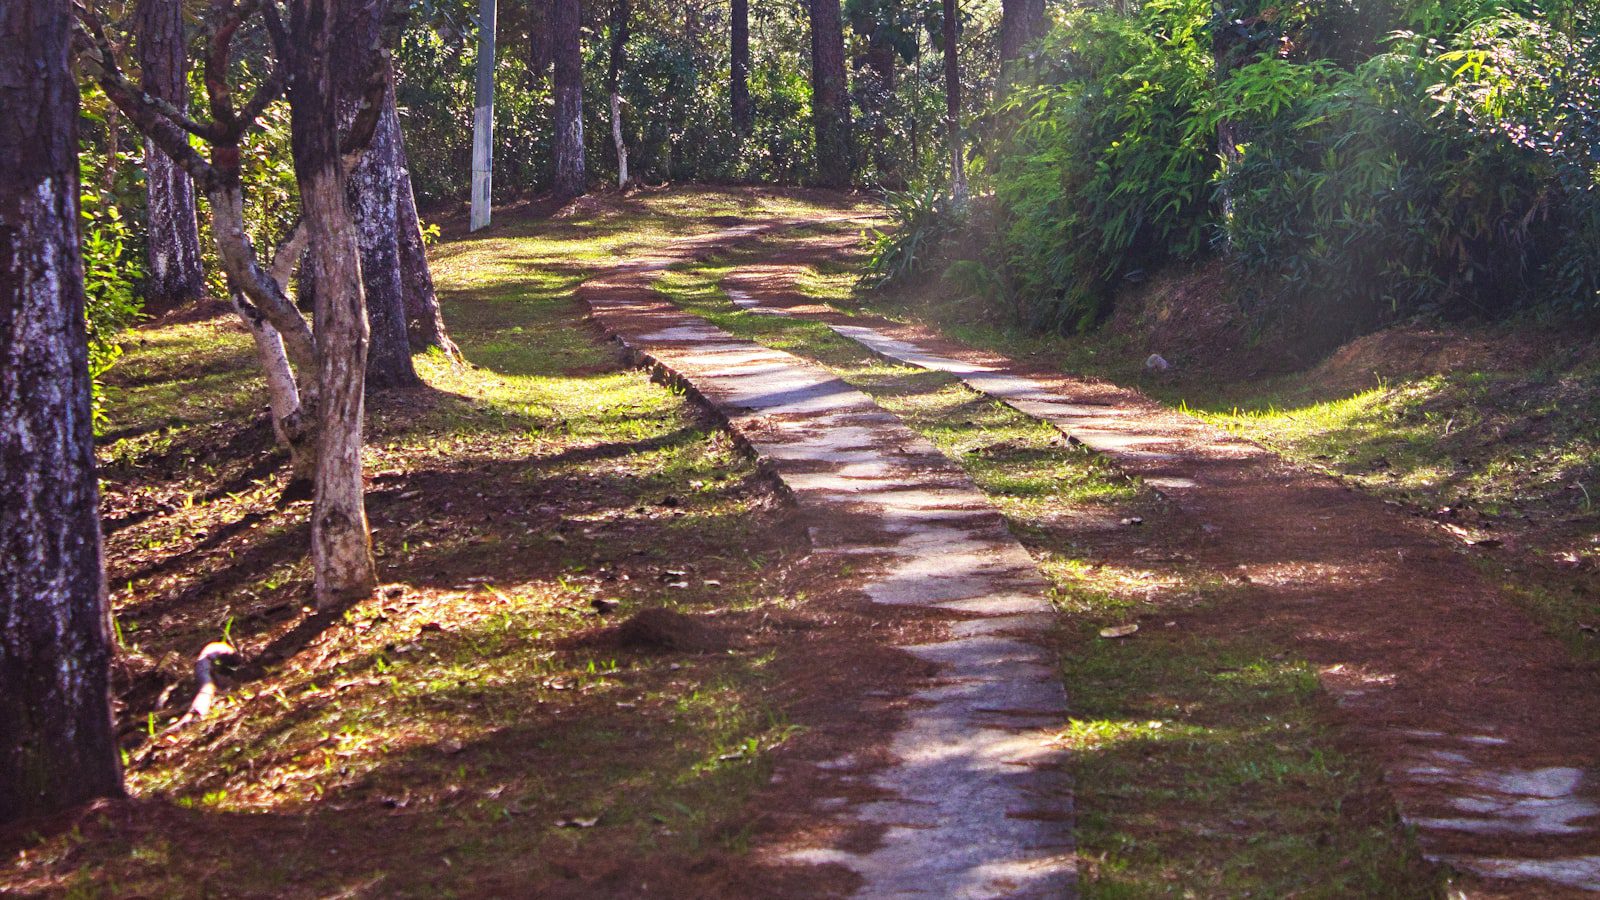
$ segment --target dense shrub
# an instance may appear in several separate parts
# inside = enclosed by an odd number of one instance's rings
[[[1008,107],[1022,118],[1014,134],[990,162],[994,190],[1001,210],[1000,255],[1029,323],[1040,328],[1084,328],[1104,314],[1110,287],[1130,271],[1197,252],[1206,244],[1210,219],[1210,184],[1217,164],[1210,110],[1209,3],[1204,0],[1153,0],[1128,16],[1103,7],[1069,13],[1044,43],[1039,83],[1017,90]]]
[[[1556,2],[1541,9],[1515,0],[1429,0],[1419,3],[1213,4],[1194,0],[1150,0],[1131,9],[1078,9],[1061,17],[1039,53],[1034,83],[1021,87],[993,117],[1010,127],[987,161],[988,181],[1000,210],[988,259],[1028,325],[1052,329],[1084,328],[1100,320],[1117,283],[1145,268],[1219,249],[1278,288],[1267,308],[1293,307],[1334,337],[1415,314],[1497,315],[1536,304],[1577,310],[1595,306],[1600,283],[1600,53],[1587,7]]]

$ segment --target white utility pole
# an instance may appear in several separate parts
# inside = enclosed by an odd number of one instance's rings
[[[472,168],[470,230],[475,231],[490,225],[492,197],[492,165],[496,13],[496,0],[480,0],[480,20],[474,120],[474,144]]]

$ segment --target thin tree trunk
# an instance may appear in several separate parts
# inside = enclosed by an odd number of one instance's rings
[[[951,194],[959,200],[965,199],[967,192],[960,118],[961,96],[958,38],[959,25],[957,0],[943,0],[943,43],[946,98],[946,122],[949,153]]]
[[[312,552],[316,598],[319,608],[329,610],[371,594],[377,582],[365,509],[361,454],[368,327],[362,287],[359,240],[347,199],[339,149],[335,83],[330,67],[332,22],[329,0],[293,0],[290,33],[294,45],[289,90],[293,157],[310,248],[307,262],[316,296],[315,323],[319,396],[318,459],[312,517]]]
[[[583,113],[583,83],[581,45],[581,0],[553,0],[553,40],[555,104],[554,189],[557,196],[566,200],[577,197],[587,192],[587,175],[584,142]]]
[[[849,100],[839,0],[810,0],[810,12],[813,126],[815,131],[817,183],[825,186],[842,187],[849,184],[853,170],[853,154],[851,150]]]
[[[0,823],[52,813],[96,797],[122,794],[121,771],[111,716],[108,682],[111,651],[94,463],[78,216],[78,92],[68,58],[70,8],[66,0],[0,3],[0,323],[0,493],[0,738]]]
[[[611,128],[616,157],[619,188],[625,189],[630,181],[628,161],[628,151],[623,130],[620,84],[621,72],[625,64],[625,55],[630,15],[629,0],[614,0],[613,15],[610,31],[611,44],[607,78],[607,87],[609,94]]]
[[[400,154],[399,181],[396,188],[396,221],[408,338],[413,351],[419,352],[434,348],[441,350],[455,363],[461,360],[461,353],[448,334],[429,265],[402,140]]]
[[[748,134],[753,124],[753,109],[748,85],[750,61],[748,0],[732,0],[731,11],[731,45],[730,92],[732,121],[736,132],[742,135]]]
[[[148,248],[148,274],[145,293],[151,309],[165,311],[201,297],[205,290],[193,184],[189,175],[149,140],[145,140]],[[134,16],[142,87],[148,95],[168,102],[180,110],[187,111],[188,91],[186,80],[187,56],[180,0],[139,0]]]

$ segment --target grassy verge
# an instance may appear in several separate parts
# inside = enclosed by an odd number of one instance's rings
[[[1000,508],[1054,583],[1063,621],[1056,636],[1076,718],[1063,724],[1062,738],[1072,749],[1086,896],[1433,896],[1441,889],[1384,799],[1377,772],[1341,752],[1312,668],[1262,635],[1227,621],[1242,597],[1227,579],[1195,565],[1182,546],[1195,537],[1152,494],[1045,426],[961,387],[950,376],[883,362],[817,322],[749,314],[728,302],[719,282],[740,263],[762,254],[754,250],[672,272],[656,286],[667,297],[727,330],[818,361],[901,417],[959,462]],[[799,288],[821,302],[843,302],[850,287],[837,271],[820,270],[800,278]],[[1101,628],[1138,623],[1133,639],[1102,639]]]
[[[227,317],[136,331],[108,390],[109,427],[100,449],[105,483],[108,561],[121,654],[116,697],[133,801],[101,807],[63,831],[31,836],[0,867],[0,891],[85,896],[437,896],[638,892],[646,879],[666,893],[702,858],[743,852],[749,820],[742,807],[767,774],[769,751],[794,734],[772,684],[778,647],[755,619],[793,607],[801,594],[787,575],[797,542],[749,462],[678,394],[632,369],[588,325],[572,292],[590,266],[706,228],[706,216],[772,215],[809,209],[805,202],[747,192],[667,192],[625,204],[595,205],[558,222],[511,222],[434,250],[446,316],[472,367],[419,357],[426,390],[374,398],[368,432],[369,508],[385,590],[331,620],[309,610],[307,504],[276,505],[282,479],[246,337]],[[738,637],[728,652],[695,655],[617,644],[601,628],[641,608],[683,609]],[[227,637],[247,659],[209,719],[174,735],[161,733],[193,691],[187,667],[204,643]],[[598,600],[617,604],[604,618],[595,613]]]

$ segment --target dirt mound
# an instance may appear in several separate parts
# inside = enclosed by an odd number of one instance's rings
[[[1381,380],[1439,375],[1455,371],[1531,371],[1556,348],[1564,346],[1567,353],[1578,351],[1571,341],[1557,335],[1499,330],[1491,332],[1409,325],[1394,327],[1355,339],[1336,350],[1310,373],[1319,385],[1332,389],[1359,390],[1374,387]]]
[[[1284,341],[1262,338],[1256,318],[1245,308],[1251,287],[1221,260],[1213,260],[1193,266],[1173,268],[1133,283],[1118,292],[1112,317],[1104,329],[1129,343],[1139,356],[1156,352],[1185,372],[1201,372],[1226,380],[1255,377],[1287,371],[1303,366],[1308,360],[1300,348]]]
[[[664,608],[650,608],[641,611],[616,627],[614,637],[621,646],[644,649],[704,653],[729,649],[729,642],[720,631],[697,618]]]

